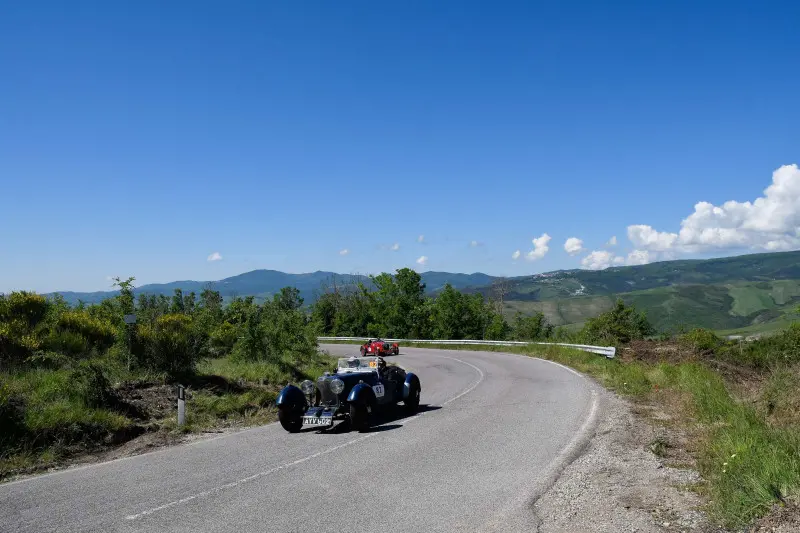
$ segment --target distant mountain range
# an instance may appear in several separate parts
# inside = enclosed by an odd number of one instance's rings
[[[497,296],[502,291],[507,314],[542,311],[553,324],[578,326],[587,319],[609,309],[617,296],[647,312],[649,319],[660,329],[672,329],[682,326],[700,326],[720,330],[762,331],[781,326],[799,317],[794,311],[800,302],[800,252],[783,252],[701,260],[683,260],[659,262],[640,266],[614,267],[599,271],[579,270],[564,270],[528,276],[501,278],[480,273],[423,272],[421,276],[429,294],[435,294],[448,283],[460,290]],[[260,300],[270,298],[284,286],[295,286],[307,303],[312,303],[325,285],[363,283],[372,285],[368,277],[320,271],[303,274],[290,274],[272,270],[257,270],[216,281],[183,281],[139,286],[135,292],[171,295],[176,288],[199,294],[206,287],[219,291],[227,302],[235,296],[253,296]],[[94,303],[114,295],[115,291],[85,293],[60,292],[69,303]]]
[[[323,271],[299,274],[291,274],[273,270],[255,270],[217,281],[178,281],[160,284],[148,284],[135,288],[135,293],[172,295],[175,289],[181,289],[185,294],[192,292],[198,294],[206,288],[218,291],[226,301],[238,296],[253,296],[258,300],[270,298],[284,287],[291,286],[297,288],[306,303],[312,303],[325,286],[354,284],[361,282],[372,288],[372,282],[368,276],[343,274]],[[459,289],[475,286],[484,286],[490,284],[494,278],[483,273],[467,274],[429,271],[421,274],[428,294],[438,292],[448,283]],[[95,303],[116,295],[117,291],[79,292],[60,291],[48,294],[61,294],[67,302],[74,305],[82,301],[88,304]]]

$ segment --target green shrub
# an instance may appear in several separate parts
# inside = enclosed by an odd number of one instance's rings
[[[98,318],[92,317],[89,313],[81,311],[70,311],[62,313],[58,318],[56,325],[57,330],[61,332],[71,332],[76,333],[84,338],[89,348],[92,348],[102,352],[108,349],[115,341],[117,337],[117,330],[108,322]]]
[[[72,331],[60,331],[56,330],[51,332],[44,341],[46,348],[53,351],[60,352],[73,357],[81,355],[87,355],[90,350],[90,346],[88,342],[80,333]]]
[[[20,443],[24,441],[27,435],[27,429],[25,425],[25,406],[24,399],[18,395],[14,395],[4,384],[0,383],[0,429],[0,457],[5,451],[14,449],[18,447]]]
[[[0,294],[0,320],[4,321],[17,320],[23,321],[28,328],[32,329],[42,321],[46,317],[50,304],[45,297],[34,293],[23,291],[13,292],[6,296]]]
[[[137,345],[141,351],[137,356],[138,364],[148,369],[165,372],[171,377],[176,377],[193,371],[198,360],[203,356],[201,339],[198,338],[194,329],[192,317],[184,314],[168,314],[157,318],[153,324],[144,324],[139,326],[137,333],[138,340]]]
[[[587,321],[577,336],[584,342],[597,342],[617,345],[654,334],[655,330],[648,321],[644,312],[636,312],[635,306],[626,306],[621,298],[617,300],[613,309]]]
[[[210,345],[215,355],[226,355],[230,353],[235,345],[239,337],[239,328],[231,323],[223,322],[211,331],[209,338]]]
[[[703,352],[713,352],[722,345],[722,340],[711,330],[703,328],[696,328],[678,337],[679,342],[681,342],[692,347],[696,350]]]
[[[720,357],[761,370],[777,366],[791,365],[800,362],[800,323],[795,322],[786,329],[777,334],[761,338],[754,341],[724,347],[719,353]]]
[[[554,327],[548,323],[543,313],[539,312],[531,316],[524,316],[519,312],[515,317],[512,328],[512,339],[517,341],[536,340],[542,340],[552,336]]]
[[[111,384],[104,372],[101,366],[95,363],[83,364],[73,372],[70,377],[72,389],[76,395],[87,407],[94,408],[111,407],[115,402],[116,397],[112,389]]]
[[[0,367],[8,367],[23,361],[41,347],[41,342],[24,321],[17,319],[12,319],[7,321],[0,321]]]

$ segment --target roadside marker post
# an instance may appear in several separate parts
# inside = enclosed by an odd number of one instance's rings
[[[179,384],[178,387],[178,425],[181,426],[185,423],[185,390],[183,386]]]

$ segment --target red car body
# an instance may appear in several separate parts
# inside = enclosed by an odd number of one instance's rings
[[[378,339],[370,339],[360,347],[361,356],[380,356],[397,355],[399,352],[399,343],[391,343]]]

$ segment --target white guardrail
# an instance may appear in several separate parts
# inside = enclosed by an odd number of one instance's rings
[[[603,355],[608,358],[614,358],[616,353],[616,347],[607,347],[577,344],[537,342],[513,341],[477,340],[427,340],[405,339],[388,339],[381,339],[387,342],[410,343],[452,345],[480,345],[505,346],[548,345],[568,347],[579,350]],[[322,342],[329,341],[355,341],[364,342],[369,339],[365,337],[318,337],[318,341]]]

